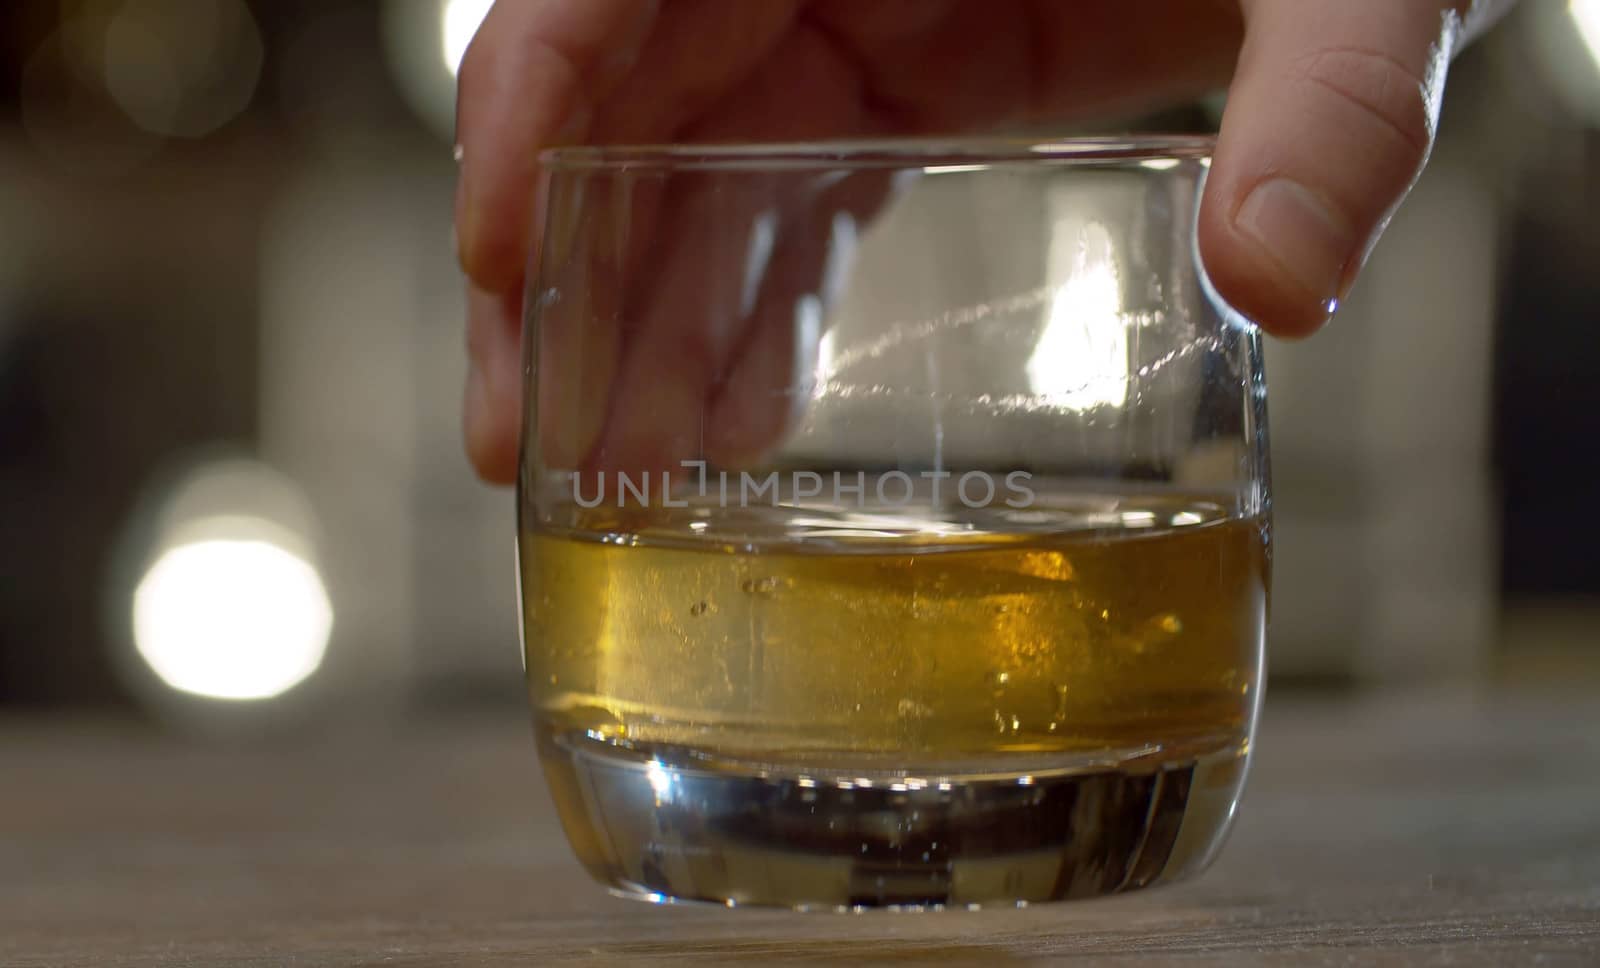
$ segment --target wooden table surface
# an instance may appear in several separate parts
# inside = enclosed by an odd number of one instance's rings
[[[1314,701],[1279,695],[1270,700],[1239,825],[1216,867],[1193,883],[1105,901],[972,913],[831,915],[657,907],[612,898],[590,883],[568,853],[534,763],[530,731],[519,717],[412,724],[387,737],[348,738],[240,751],[179,742],[152,730],[73,721],[0,719],[0,965],[460,965],[790,963],[892,964],[1475,965],[1600,965],[1600,701],[1523,695]]]

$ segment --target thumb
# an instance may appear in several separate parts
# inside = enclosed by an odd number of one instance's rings
[[[1199,242],[1208,274],[1224,299],[1270,332],[1288,337],[1309,334],[1324,323],[1347,292],[1390,215],[1414,181],[1431,151],[1448,63],[1462,30],[1454,5],[1435,0],[1243,0],[1247,29],[1200,215]]]

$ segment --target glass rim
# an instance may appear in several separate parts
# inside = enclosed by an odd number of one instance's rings
[[[841,140],[806,142],[676,144],[575,145],[546,148],[536,158],[545,170],[619,170],[638,169],[767,171],[792,170],[967,168],[979,169],[993,165],[1100,164],[1156,162],[1206,161],[1213,155],[1217,136],[1209,134],[1143,134],[1045,139],[1011,138],[972,138]]]

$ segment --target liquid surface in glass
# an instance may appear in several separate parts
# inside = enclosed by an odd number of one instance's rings
[[[1259,520],[1221,518],[1215,506],[1185,498],[1146,499],[1111,522],[1066,532],[835,538],[816,551],[786,539],[676,545],[644,519],[625,533],[602,513],[586,531],[529,535],[523,546],[527,632],[529,681],[540,717],[549,729],[589,731],[607,739],[699,746],[720,756],[804,763],[808,750],[888,756],[903,764],[956,762],[1016,753],[1085,752],[1142,747],[1155,735],[1173,747],[1225,742],[1243,728],[1252,700],[1264,600],[1265,549]]]

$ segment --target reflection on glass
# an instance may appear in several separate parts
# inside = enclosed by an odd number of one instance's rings
[[[1099,406],[1120,406],[1126,401],[1128,370],[1127,330],[1122,324],[1122,301],[1111,241],[1104,225],[1090,224],[1073,233],[1070,223],[1056,227],[1049,255],[1053,277],[1067,280],[1059,284],[1051,301],[1047,323],[1027,367],[1032,390],[1057,405],[1082,411]]]

